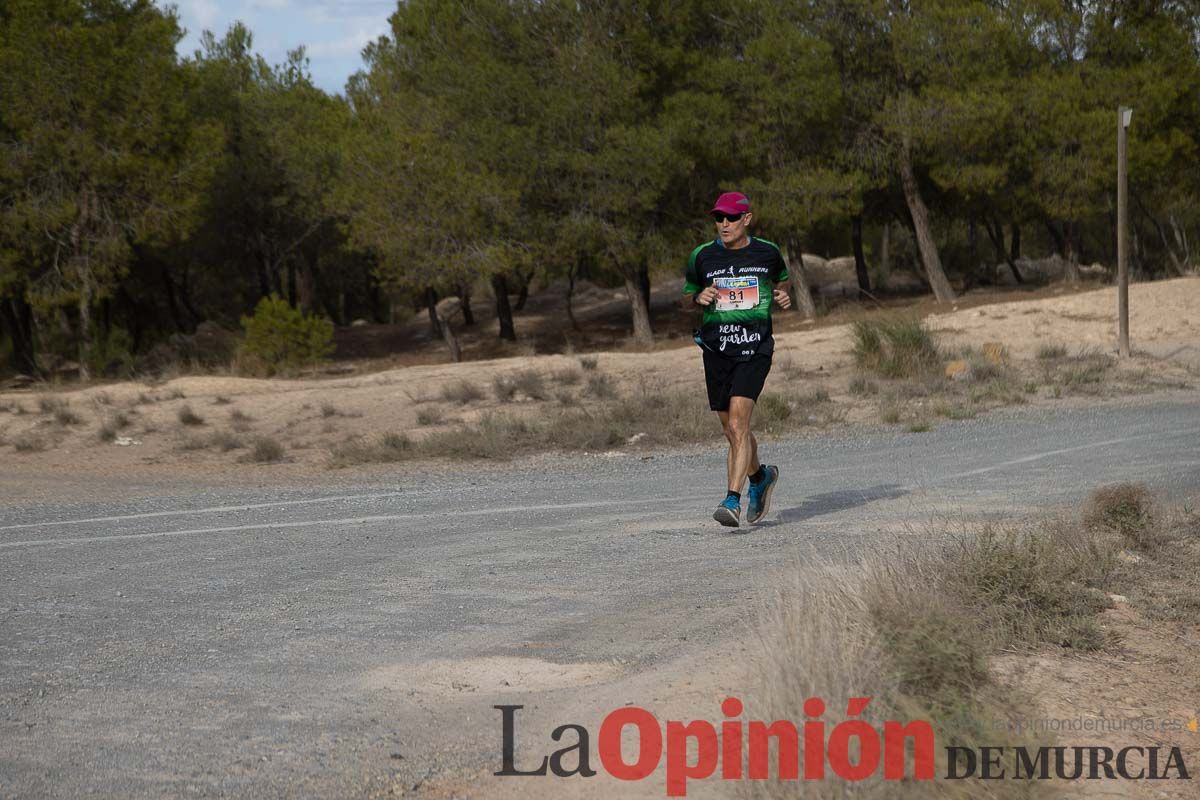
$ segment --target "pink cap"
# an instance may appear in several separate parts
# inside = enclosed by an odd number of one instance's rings
[[[720,195],[713,207],[710,213],[715,212],[720,212],[732,214],[745,213],[751,211],[750,202],[746,196],[739,192],[727,192]]]

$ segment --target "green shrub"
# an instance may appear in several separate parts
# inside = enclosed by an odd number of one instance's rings
[[[320,317],[304,314],[276,295],[271,295],[260,300],[252,316],[242,316],[241,323],[246,335],[238,347],[238,362],[244,369],[269,375],[291,372],[317,364],[333,353],[333,323]]]
[[[106,336],[97,337],[86,354],[86,360],[92,375],[109,375],[128,376],[134,371],[133,337],[123,328],[113,327]]]
[[[782,422],[790,417],[792,413],[792,409],[788,403],[783,397],[773,394],[764,394],[758,399],[755,411],[756,420],[766,426]]]
[[[852,329],[854,342],[852,350],[857,366],[888,378],[909,378],[921,376],[934,370],[940,363],[940,354],[931,333],[920,320],[910,319],[872,321],[861,320],[854,323]]]

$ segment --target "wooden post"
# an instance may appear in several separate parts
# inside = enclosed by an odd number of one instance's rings
[[[1126,358],[1130,357],[1128,295],[1129,283],[1128,258],[1128,190],[1127,159],[1127,129],[1133,110],[1121,105],[1118,110],[1118,163],[1117,176],[1118,188],[1117,207],[1118,301],[1119,323],[1119,357]]]

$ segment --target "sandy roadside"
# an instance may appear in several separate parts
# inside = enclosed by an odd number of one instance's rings
[[[321,379],[266,380],[214,375],[181,377],[157,385],[127,382],[55,390],[35,389],[0,393],[0,480],[10,498],[36,497],[73,480],[114,492],[134,484],[173,481],[200,485],[265,484],[302,481],[328,473],[331,449],[350,439],[397,431],[414,437],[476,421],[496,411],[535,418],[558,408],[589,402],[580,388],[564,390],[557,399],[539,401],[519,395],[503,403],[492,395],[493,380],[531,368],[545,375],[552,389],[561,374],[589,375],[574,356],[548,355],[399,368],[371,374]],[[925,320],[946,350],[997,342],[1004,346],[1014,363],[1032,365],[1040,346],[1061,343],[1071,352],[1115,353],[1116,327],[1115,289],[1110,287],[1084,293],[995,304],[929,315]],[[1136,357],[1119,365],[1115,374],[1124,377],[1125,392],[1192,386],[1200,379],[1200,277],[1133,285],[1131,292],[1131,326]],[[878,400],[849,393],[853,374],[849,325],[778,334],[776,366],[767,390],[785,393],[826,390],[846,425],[879,423]],[[596,353],[594,372],[606,374],[623,394],[640,387],[655,391],[703,392],[699,350],[690,344],[673,350]],[[258,437],[274,438],[287,450],[283,464],[245,464],[245,449],[198,444],[217,433],[245,442]],[[465,381],[479,389],[480,398],[463,403],[445,399],[442,392]],[[1026,397],[1030,406],[1067,402],[1043,386]],[[102,426],[121,421],[115,442],[101,439]],[[53,403],[65,403],[72,418],[65,423],[50,408]],[[191,411],[193,425],[181,421]]]

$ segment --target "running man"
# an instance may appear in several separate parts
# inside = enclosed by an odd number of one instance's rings
[[[716,223],[717,238],[696,248],[690,255],[683,291],[692,304],[703,307],[702,323],[694,338],[702,348],[709,407],[717,413],[729,445],[727,461],[728,493],[712,516],[724,526],[740,526],[742,488],[748,477],[750,481],[746,517],[749,524],[759,522],[768,511],[771,495],[779,474],[778,467],[760,464],[755,437],[750,429],[752,413],[770,369],[774,344],[770,315],[772,299],[784,310],[792,305],[787,290],[788,273],[778,245],[749,235],[751,219],[750,201],[740,192],[723,193],[710,211]]]

